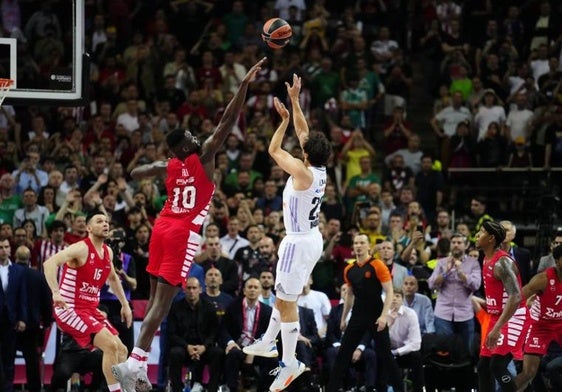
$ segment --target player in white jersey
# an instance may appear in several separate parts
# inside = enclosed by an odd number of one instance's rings
[[[309,128],[299,103],[299,97],[301,86],[301,78],[293,74],[293,84],[286,83],[288,95],[293,109],[293,123],[297,137],[302,148],[304,161],[294,157],[282,148],[282,142],[289,123],[290,114],[286,107],[276,98],[274,100],[275,108],[283,120],[271,139],[269,152],[274,161],[290,175],[283,193],[283,204],[284,222],[287,235],[281,242],[276,270],[276,300],[267,331],[259,340],[243,349],[246,354],[270,357],[278,357],[275,340],[280,330],[283,344],[283,356],[277,371],[277,376],[270,388],[270,392],[278,392],[288,387],[290,383],[306,370],[306,366],[295,358],[295,349],[300,330],[297,303],[297,299],[322,253],[323,241],[318,228],[320,208],[326,185],[326,164],[331,153],[331,145],[323,134],[317,132],[309,133]]]

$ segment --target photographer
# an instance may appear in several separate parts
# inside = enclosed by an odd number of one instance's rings
[[[125,294],[127,299],[130,300],[131,292],[136,290],[137,284],[135,260],[131,255],[122,251],[126,240],[125,231],[121,228],[115,228],[112,232],[108,240],[108,245],[113,251],[113,263],[116,273],[120,277]],[[100,303],[108,308],[108,319],[115,327],[118,330],[120,339],[131,353],[134,345],[134,332],[133,327],[127,327],[125,323],[121,321],[121,314],[120,316],[121,305],[118,299],[111,290],[109,285],[105,284],[102,288],[100,299]]]

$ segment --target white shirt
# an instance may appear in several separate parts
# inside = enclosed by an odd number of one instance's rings
[[[414,310],[402,305],[396,313],[390,310],[388,320],[390,325],[389,332],[392,350],[399,356],[405,355],[417,351],[421,350],[421,334],[417,315]]]
[[[462,106],[458,109],[456,109],[452,106],[447,106],[438,112],[435,117],[442,127],[443,131],[447,136],[451,137],[455,135],[457,126],[461,122],[467,120],[472,122],[472,116],[468,108]]]
[[[531,61],[530,65],[532,72],[535,81],[538,81],[539,77],[549,72],[549,63],[548,59],[542,60],[539,59]]]
[[[133,116],[127,112],[120,114],[117,118],[116,125],[123,125],[124,128],[130,133],[139,128],[138,117],[139,116]]]
[[[231,237],[227,234],[219,239],[219,241],[222,247],[222,251],[228,253],[230,259],[234,260],[235,255],[237,250],[250,244],[248,240],[238,235],[235,238]]]
[[[421,158],[424,153],[420,150],[413,152],[407,148],[403,148],[396,151],[390,154],[385,157],[385,164],[389,167],[392,160],[395,155],[400,155],[403,157],[405,166],[410,168],[415,176],[421,169]]]
[[[5,265],[0,265],[0,277],[3,291],[6,293],[8,289],[9,269],[11,263],[10,261]]]
[[[487,132],[489,124],[493,122],[497,122],[501,126],[504,122],[506,118],[505,112],[502,106],[493,106],[489,108],[483,105],[479,107],[479,108],[477,113],[475,117],[475,123],[478,130],[478,136],[477,140],[479,141],[483,139]]]
[[[301,306],[313,310],[316,325],[320,336],[324,338],[327,328],[327,318],[329,315],[331,308],[331,304],[327,295],[321,291],[311,290],[308,294],[301,294],[297,301],[298,306]]]
[[[531,121],[533,117],[533,112],[528,109],[518,110],[520,109],[516,109],[510,111],[507,117],[506,122],[506,126],[510,128],[510,135],[512,142],[518,137],[524,137],[527,141],[530,134],[530,130],[529,126]]]

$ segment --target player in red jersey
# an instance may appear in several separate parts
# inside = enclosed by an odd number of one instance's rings
[[[103,243],[109,234],[109,222],[105,213],[97,210],[89,214],[87,218],[88,237],[68,247],[49,258],[43,265],[46,280],[53,294],[53,302],[55,318],[59,328],[70,336],[82,347],[94,346],[103,351],[103,362],[102,367],[110,392],[121,391],[121,386],[112,373],[111,366],[125,360],[127,353],[127,348],[119,339],[117,331],[97,308],[99,303],[101,289],[106,281],[121,303],[121,318],[130,327],[132,323],[132,313],[122,287],[120,278],[116,273],[112,262],[113,256],[111,249]],[[57,280],[59,267],[63,267],[59,283]]]
[[[149,391],[152,387],[147,376],[147,363],[148,355],[154,336],[162,321],[169,311],[173,299],[188,275],[201,238],[198,234],[207,214],[215,188],[213,177],[215,166],[215,156],[226,140],[237,120],[245,100],[249,84],[260,70],[266,58],[262,58],[250,69],[244,78],[236,94],[227,106],[215,132],[202,145],[190,131],[177,129],[168,134],[166,140],[173,157],[167,161],[160,161],[137,167],[130,174],[135,179],[157,176],[165,179],[168,198],[154,227],[149,246],[149,260],[147,271],[151,276],[151,288],[147,312],[142,324],[135,346],[127,361],[113,367],[114,374],[121,383],[126,392]]]
[[[529,283],[522,288],[523,297],[530,298],[536,294],[530,312],[531,324],[526,338],[522,371],[515,379],[518,390],[524,390],[529,382],[533,380],[540,364],[541,356],[545,355],[551,342],[555,341],[562,346],[562,244],[553,249],[552,255],[555,261],[555,266],[549,268],[533,277]]]
[[[485,221],[476,236],[476,245],[484,252],[483,275],[487,311],[490,315],[489,331],[485,342],[480,351],[480,360],[478,364],[479,392],[490,392],[495,391],[495,380],[499,383],[501,392],[515,391],[515,379],[508,370],[508,365],[513,357],[513,353],[522,347],[526,330],[526,318],[527,310],[524,299],[521,294],[521,279],[517,265],[509,254],[499,248],[506,235],[505,231],[499,223],[492,221]]]

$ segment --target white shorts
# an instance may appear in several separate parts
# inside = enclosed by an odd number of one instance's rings
[[[321,234],[317,228],[310,232],[303,234],[289,234],[283,238],[278,251],[278,255],[279,259],[277,263],[275,289],[276,287],[276,296],[282,299],[290,301],[296,301],[297,297],[301,294],[304,286],[307,282],[310,275],[315,265],[322,255],[323,247],[323,239]]]

